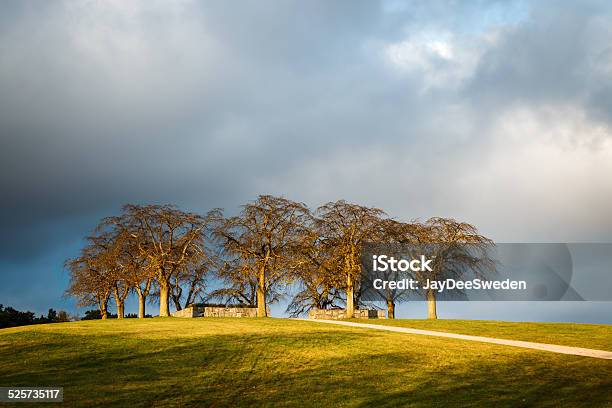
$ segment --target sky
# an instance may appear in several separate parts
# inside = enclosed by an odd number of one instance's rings
[[[605,1],[245,1],[237,5],[222,1],[67,1],[45,2],[8,0],[0,5],[0,303],[41,313],[51,307],[75,312],[74,301],[62,297],[68,278],[62,262],[77,254],[83,239],[102,217],[116,214],[124,203],[173,203],[186,210],[200,212],[219,206],[231,213],[260,194],[280,195],[314,206],[339,199],[382,208],[392,217],[405,220],[442,216],[469,222],[497,242],[612,242],[612,3]],[[601,322],[612,323],[612,303],[480,304],[440,305],[440,317]],[[425,305],[401,305],[399,316],[425,316]],[[272,309],[279,316],[281,305]]]

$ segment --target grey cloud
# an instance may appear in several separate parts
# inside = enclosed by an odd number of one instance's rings
[[[566,2],[538,2],[534,3],[527,21],[499,32],[499,41],[485,52],[471,81],[464,91],[467,98],[471,98],[476,107],[488,109],[493,113],[516,106],[560,105],[573,104],[586,110],[592,118],[612,125],[611,109],[606,109],[610,97],[610,78],[612,63],[612,49],[609,44],[612,39],[612,31],[609,24],[612,14],[609,3],[602,1]]]
[[[562,185],[561,175],[539,173],[542,166],[529,168],[550,193],[538,195],[541,207],[529,203],[535,189],[523,173],[514,171],[507,156],[523,154],[519,143],[506,143],[505,116],[516,107],[534,111],[543,106],[565,105],[587,112],[578,127],[608,120],[610,97],[609,5],[604,3],[444,2],[247,2],[237,6],[222,2],[152,2],[56,3],[4,2],[0,9],[0,221],[5,231],[0,237],[0,262],[27,263],[51,253],[69,254],[67,242],[75,243],[103,216],[117,211],[125,202],[172,202],[196,212],[219,206],[235,211],[237,206],[261,193],[282,194],[314,205],[341,198],[386,208],[391,215],[408,219],[435,215],[454,216],[474,223],[494,238],[527,240],[559,237],[559,220],[565,217],[563,236],[569,239],[609,239],[611,192],[586,164],[596,153],[564,152],[581,165],[591,181],[579,189],[583,202],[573,201],[555,215],[547,209],[557,206],[558,192],[548,185]],[[385,59],[385,46],[413,40],[421,33],[449,33],[456,56],[468,55],[474,61],[430,59],[424,68],[402,71]],[[468,77],[423,90],[425,79],[456,68]],[[431,44],[419,44],[427,52]],[[538,138],[523,134],[526,141]],[[485,40],[495,33],[495,42]]]

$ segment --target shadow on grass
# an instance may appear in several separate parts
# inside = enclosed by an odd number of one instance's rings
[[[612,366],[610,362],[570,356],[450,343],[440,340],[416,340],[400,335],[330,329],[296,333],[289,330],[270,333],[220,334],[176,340],[143,338],[121,333],[93,335],[46,332],[26,332],[7,335],[0,346],[0,386],[65,386],[65,402],[72,406],[254,406],[436,406],[443,405],[462,406],[479,405],[514,406],[604,405],[612,401]]]

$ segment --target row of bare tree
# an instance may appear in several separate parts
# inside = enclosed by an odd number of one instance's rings
[[[182,211],[171,205],[125,205],[121,215],[103,219],[87,241],[79,256],[65,262],[72,278],[66,294],[77,297],[81,306],[97,305],[104,319],[107,315],[109,299],[114,297],[118,318],[123,317],[126,298],[133,292],[138,296],[140,317],[144,317],[146,303],[153,298],[159,302],[159,316],[169,316],[171,303],[179,310],[199,300],[217,300],[223,303],[237,302],[257,307],[258,316],[267,316],[267,305],[281,299],[290,286],[298,285],[299,289],[288,306],[288,313],[299,316],[312,308],[346,307],[349,317],[361,303],[361,253],[364,242],[405,243],[468,243],[487,244],[491,241],[480,235],[472,225],[445,218],[432,218],[424,222],[402,222],[389,218],[382,210],[349,203],[342,200],[328,203],[311,212],[306,205],[283,198],[265,195],[241,207],[238,216],[224,217],[222,210],[216,209],[202,215]],[[427,293],[429,318],[436,318],[435,293]],[[396,299],[390,296],[387,300],[389,318],[393,318]],[[223,282],[223,288],[207,292],[207,283],[211,281]]]

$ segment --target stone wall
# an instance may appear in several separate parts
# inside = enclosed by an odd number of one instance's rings
[[[179,311],[172,312],[171,315],[174,317],[193,317],[194,309],[193,307],[187,307],[189,308],[185,308]]]
[[[309,312],[309,319],[321,319],[334,320],[347,318],[345,309],[314,309]],[[386,314],[384,310],[364,309],[359,309],[354,311],[353,318],[368,319],[386,319]]]
[[[173,317],[250,317],[257,317],[257,309],[253,307],[222,307],[200,306],[191,306],[176,312],[171,313]]]
[[[257,317],[257,308],[250,307],[202,307],[200,316],[209,317]]]

